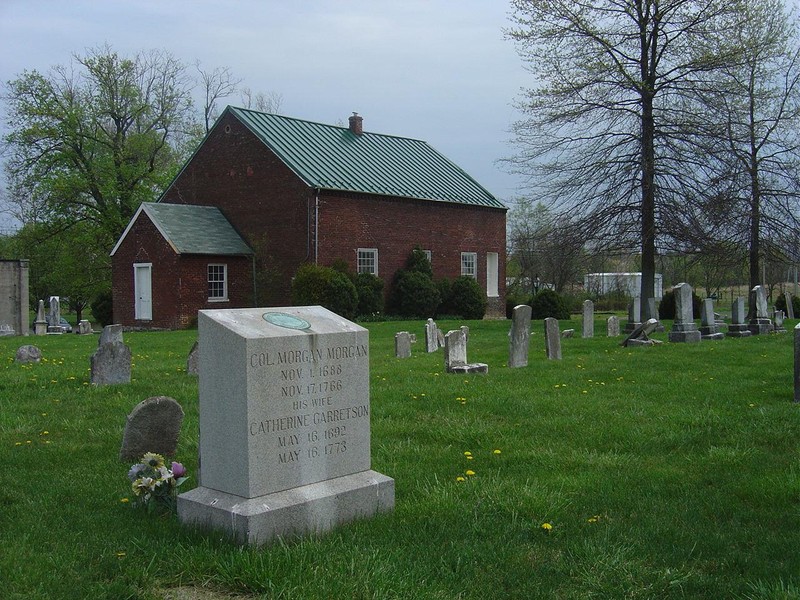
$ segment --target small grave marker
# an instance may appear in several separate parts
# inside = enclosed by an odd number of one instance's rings
[[[173,398],[163,396],[149,398],[139,403],[127,417],[120,452],[120,460],[138,460],[145,452],[153,452],[171,457],[175,456],[181,426],[184,416],[184,412],[181,407]]]
[[[755,305],[755,317],[751,318],[749,322],[749,330],[753,335],[766,334],[773,331],[773,324],[769,317],[766,292],[765,288],[761,285],[757,285],[750,291],[750,303],[751,309]]]
[[[713,299],[709,298],[705,298],[703,301],[701,316],[701,324],[700,331],[702,340],[720,340],[726,336],[719,331],[714,312]]]
[[[744,297],[737,297],[732,303],[731,323],[728,327],[727,336],[734,337],[747,337],[752,335],[746,322],[746,315]]]
[[[402,331],[395,334],[395,356],[398,358],[407,358],[411,357],[411,337],[409,332]]]
[[[37,363],[41,362],[42,355],[41,351],[37,346],[31,345],[24,345],[19,347],[15,356],[15,362],[20,363]]]
[[[594,335],[594,305],[592,300],[588,299],[583,302],[582,309],[582,338],[592,338]]]
[[[607,337],[618,337],[620,334],[620,322],[619,317],[615,315],[610,315],[607,320]]]
[[[551,360],[562,360],[561,347],[561,340],[559,330],[559,324],[557,319],[550,317],[544,319],[545,339],[545,348],[547,358]]]
[[[513,309],[512,318],[512,324],[509,333],[509,353],[508,368],[514,368],[524,367],[528,365],[529,346],[530,336],[532,307],[525,305],[518,305]]]

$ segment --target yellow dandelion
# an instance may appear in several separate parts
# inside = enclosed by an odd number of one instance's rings
[[[462,482],[466,481],[466,478],[462,476],[459,476],[455,478],[457,482]]]
[[[124,552],[117,552],[116,555],[119,558],[124,558],[126,555],[126,553]]]
[[[45,430],[43,431],[42,431],[40,435],[49,435],[49,431]]]
[[[473,456],[469,455],[465,457],[467,458],[465,459],[469,460],[473,460],[474,458]]]
[[[501,454],[501,450],[499,449],[494,449],[492,454],[499,455]]]
[[[22,444],[22,442],[17,442],[16,441],[15,446],[21,446]]]
[[[551,531],[553,527],[551,523],[546,522],[541,524],[541,529],[547,532],[549,532]]]
[[[465,451],[464,454],[466,456],[470,456],[473,454],[469,451]]]
[[[582,390],[583,395],[584,394],[588,394],[588,390]]]
[[[122,503],[129,503],[129,498],[121,498],[120,501]]]
[[[466,470],[465,473],[468,476],[474,476],[475,474],[475,472],[471,470]]]

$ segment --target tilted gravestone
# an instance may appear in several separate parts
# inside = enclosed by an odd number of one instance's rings
[[[180,405],[172,398],[163,396],[149,398],[139,403],[127,417],[119,456],[121,460],[138,460],[147,452],[154,452],[164,456],[175,457],[181,425],[184,417],[184,412]]]
[[[727,336],[734,337],[747,337],[752,335],[752,334],[748,327],[746,320],[745,302],[743,297],[737,297],[732,303],[731,323],[728,327]]]
[[[411,357],[411,337],[409,332],[399,332],[395,334],[395,354],[396,358],[407,358]]]
[[[610,315],[607,320],[607,337],[618,337],[620,334],[620,322],[619,317],[615,315]]]
[[[773,325],[768,314],[768,309],[766,291],[764,287],[760,285],[756,285],[750,292],[750,300],[751,312],[755,306],[755,316],[750,319],[749,324],[749,329],[753,335],[766,334],[773,331]]]
[[[426,339],[426,351],[429,353],[437,351],[440,346],[438,335],[439,330],[433,319],[429,318],[426,323],[425,331]]]
[[[198,348],[199,346],[197,341],[195,341],[188,355],[187,360],[187,365],[186,369],[188,375],[198,375],[199,369],[199,355]]]
[[[519,305],[513,308],[512,317],[512,324],[509,333],[509,353],[508,368],[514,368],[524,367],[528,365],[529,347],[532,308],[527,305]]]
[[[649,335],[657,329],[659,323],[657,319],[648,319],[647,321],[639,326],[630,333],[626,339],[621,342],[621,345],[625,347],[636,346],[651,346],[662,342],[649,338]]]
[[[546,355],[549,360],[562,360],[561,347],[561,341],[558,320],[549,316],[548,318],[544,319],[544,324],[545,336],[544,334]]]
[[[562,331],[561,332],[561,338],[566,339],[570,339],[574,337],[575,331],[574,329],[566,329]]]
[[[32,362],[37,363],[41,362],[42,355],[41,351],[37,346],[31,345],[25,345],[18,348],[15,357],[15,362],[20,363],[30,363]]]
[[[701,334],[694,321],[692,302],[692,287],[687,283],[681,283],[673,288],[675,301],[675,316],[672,328],[669,334],[668,338],[670,342],[678,342],[693,343],[701,341]]]
[[[713,299],[709,298],[705,298],[702,305],[700,333],[703,340],[720,340],[726,336],[719,331],[714,312]]]
[[[261,545],[279,536],[319,533],[355,519],[368,517],[394,508],[394,480],[370,469],[369,331],[319,306],[305,307],[203,310],[198,313],[199,353],[200,487],[178,496],[178,515],[181,523],[224,531],[240,543]]]
[[[594,303],[588,299],[583,302],[582,309],[582,338],[590,338],[594,336]]]

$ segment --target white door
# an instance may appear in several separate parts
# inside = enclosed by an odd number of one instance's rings
[[[135,320],[152,320],[152,313],[151,262],[144,264],[134,264],[135,286]]]
[[[492,252],[487,252],[487,297],[499,297],[499,266],[498,253]]]

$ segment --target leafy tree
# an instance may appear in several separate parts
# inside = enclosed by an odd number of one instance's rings
[[[74,55],[70,65],[54,67],[47,75],[32,70],[7,83],[6,101],[8,134],[3,137],[8,149],[7,175],[11,200],[17,208],[15,216],[24,223],[41,222],[60,224],[87,221],[97,226],[97,234],[109,250],[141,202],[152,198],[171,178],[199,132],[193,126],[191,90],[193,84],[183,64],[165,52],[152,51],[127,58],[120,56],[109,47],[100,47],[82,56]]]
[[[656,245],[660,233],[656,225],[664,222],[673,208],[685,199],[684,180],[692,171],[682,162],[686,116],[682,100],[700,74],[732,61],[736,53],[721,44],[710,53],[708,40],[720,40],[732,21],[725,19],[735,3],[718,0],[512,0],[515,25],[508,33],[538,84],[526,92],[519,106],[527,117],[513,126],[520,153],[511,160],[512,168],[540,181],[549,204],[581,221],[584,239],[604,237],[620,246],[637,244],[641,250],[642,298],[654,297]]]

